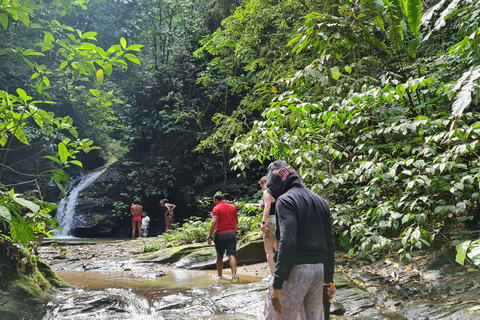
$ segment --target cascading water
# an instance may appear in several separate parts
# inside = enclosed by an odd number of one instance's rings
[[[92,184],[106,169],[102,169],[104,170],[94,172],[84,176],[78,179],[79,181],[78,183],[74,183],[72,187],[67,191],[67,196],[58,203],[57,213],[55,218],[59,223],[60,227],[59,231],[54,233],[54,237],[69,237],[73,224],[77,199],[80,192]]]

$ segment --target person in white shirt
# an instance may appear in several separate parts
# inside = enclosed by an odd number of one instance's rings
[[[148,229],[150,224],[150,219],[147,215],[147,212],[143,212],[142,219],[142,225],[141,229],[142,233],[142,237],[147,237],[148,233]]]

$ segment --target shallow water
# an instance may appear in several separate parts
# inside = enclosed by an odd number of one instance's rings
[[[146,292],[164,290],[175,290],[190,289],[194,287],[205,287],[211,285],[218,284],[231,285],[230,273],[225,273],[223,278],[219,280],[214,279],[216,271],[174,269],[166,272],[166,275],[158,276],[156,272],[137,272],[133,271],[113,272],[80,272],[56,271],[57,275],[69,285],[88,290],[101,290],[109,288],[117,288],[130,289],[140,295]],[[242,275],[241,280],[241,284],[255,283],[261,281],[258,277],[254,277]]]
[[[174,270],[163,276],[157,277],[155,273],[147,273],[141,274],[130,271],[105,273],[93,272],[57,272],[62,279],[74,287],[65,289],[54,297],[50,303],[46,306],[37,319],[49,320],[54,319],[183,319],[259,319],[265,299],[266,286],[259,278],[246,276],[242,276],[240,284],[232,284],[228,274],[221,280],[214,280],[215,271],[179,270]]]

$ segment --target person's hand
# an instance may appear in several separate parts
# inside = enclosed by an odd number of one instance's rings
[[[212,240],[210,237],[207,241],[208,245],[211,245],[212,244]]]
[[[284,307],[281,301],[283,293],[283,290],[279,289],[273,289],[271,298],[272,300],[272,304],[274,308],[274,310],[280,314],[283,314],[284,310]]]
[[[333,283],[329,283],[329,287],[327,289],[327,293],[329,297],[329,299],[332,299],[334,294],[336,291],[335,285]]]
[[[267,230],[266,224],[262,224],[261,226],[261,230],[265,235]]]

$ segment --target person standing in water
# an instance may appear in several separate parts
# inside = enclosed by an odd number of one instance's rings
[[[265,188],[267,180],[266,175],[259,180],[259,184],[262,189],[263,193],[263,200],[261,206],[263,210],[263,213],[261,225],[261,229],[263,233],[264,245],[267,260],[270,270],[270,275],[262,280],[264,282],[270,282],[273,276],[275,269],[274,255],[277,245],[277,241],[275,235],[276,220],[275,213],[275,200],[273,199]]]
[[[173,211],[176,207],[176,205],[174,204],[168,203],[168,199],[161,199],[159,203],[161,207],[165,208],[166,209],[165,216],[165,226],[166,224],[165,230],[169,230],[172,229],[172,225],[175,219]]]
[[[142,219],[143,210],[142,203],[140,199],[136,198],[132,204],[131,205],[132,225],[132,239],[135,239],[135,233],[137,228],[138,232],[138,237],[142,236],[141,235],[141,231],[142,223],[141,219]]]
[[[147,237],[148,235],[148,230],[150,223],[150,219],[148,215],[147,216],[147,212],[143,212],[142,219],[142,237]]]
[[[236,255],[236,227],[238,223],[238,216],[236,207],[226,202],[223,195],[220,193],[214,194],[214,202],[215,206],[212,211],[212,219],[209,231],[209,235],[207,239],[208,245],[211,245],[213,240],[215,243],[215,247],[217,255],[216,263],[217,273],[216,279],[222,279],[223,264],[223,257],[226,250],[232,274],[232,282],[237,283],[240,281],[236,273],[237,266]]]

